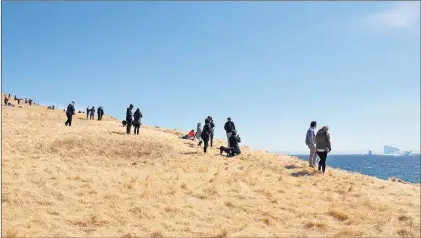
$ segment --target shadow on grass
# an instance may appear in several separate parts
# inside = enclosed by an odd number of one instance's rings
[[[295,165],[289,165],[285,166],[286,169],[290,169],[303,168],[301,166]]]
[[[108,133],[113,134],[124,135],[127,133],[125,132],[120,132],[112,131]]]
[[[197,152],[181,152],[181,154],[188,155],[195,155],[200,153],[196,151]]]
[[[291,173],[291,176],[296,177],[311,176],[312,176],[315,174],[306,170],[304,170],[302,171]]]

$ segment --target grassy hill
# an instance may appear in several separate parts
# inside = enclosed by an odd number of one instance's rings
[[[143,126],[139,136],[126,136],[118,120],[105,116],[103,121],[87,121],[82,113],[74,119],[72,128],[63,126],[66,119],[64,112],[48,110],[44,107],[24,105],[20,108],[2,108],[2,235],[10,237],[50,237],[54,236],[91,237],[133,237],[137,236],[172,237],[178,236],[189,237],[205,236],[210,237],[270,237],[359,236],[382,237],[410,236],[420,237],[420,184],[406,184],[373,178],[328,167],[325,176],[308,167],[306,162],[290,157],[242,148],[243,155],[233,158],[220,157],[218,149],[211,148],[206,156],[196,142],[179,139],[180,131]],[[217,141],[216,146],[225,145],[225,141]]]

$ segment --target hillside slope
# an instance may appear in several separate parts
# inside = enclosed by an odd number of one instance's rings
[[[86,121],[81,114],[70,128],[64,126],[65,117],[64,112],[47,110],[42,107],[2,108],[2,235],[12,237],[37,237],[56,236],[89,237],[178,236],[261,237],[368,236],[373,237],[420,236],[420,186],[386,181],[354,173],[328,168],[325,176],[307,167],[306,163],[295,158],[242,148],[244,154],[235,158],[225,158],[213,147],[206,156],[195,142],[178,139],[179,131],[142,126],[140,136],[126,136],[120,122],[107,117],[102,121]]]

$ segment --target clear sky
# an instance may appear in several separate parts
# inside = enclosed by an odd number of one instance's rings
[[[420,151],[420,2],[133,2],[6,2],[2,1],[2,90],[48,104],[67,104],[73,100],[81,110],[88,105],[103,106],[105,113],[124,119],[127,106],[132,103],[143,111],[145,124],[186,130],[195,129],[197,121],[203,121],[210,114],[215,120],[217,137],[224,138],[223,124],[228,116],[232,117],[244,143],[254,148],[294,153],[307,151],[304,141],[310,121],[317,120],[320,127],[326,125],[330,127],[333,152],[353,152],[382,151],[383,145],[390,144],[408,150]]]

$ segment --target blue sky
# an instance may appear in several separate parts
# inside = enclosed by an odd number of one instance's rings
[[[384,144],[394,145],[404,149],[420,150],[420,59],[419,2],[148,2],[2,2],[2,91],[28,97],[46,104],[68,104],[73,99],[81,109],[88,105],[103,106],[106,113],[123,119],[128,104],[132,103],[143,111],[145,124],[189,130],[209,115],[215,119],[217,137],[224,138],[223,124],[228,116],[233,118],[244,143],[254,148],[293,153],[308,151],[303,141],[310,122],[316,119],[320,126],[328,125],[331,132],[333,152],[365,152],[369,149],[381,152]]]

